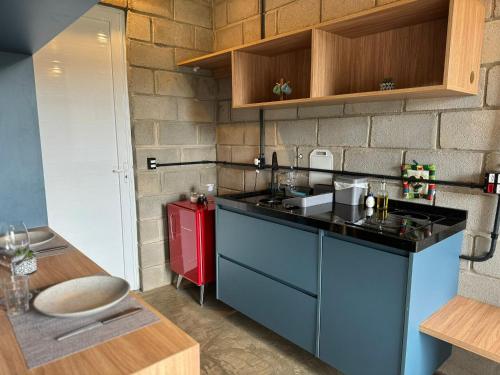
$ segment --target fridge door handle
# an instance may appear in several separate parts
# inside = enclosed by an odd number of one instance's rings
[[[168,225],[171,238],[174,238],[174,233],[173,229],[174,223],[173,215],[171,213],[169,216],[169,223]]]

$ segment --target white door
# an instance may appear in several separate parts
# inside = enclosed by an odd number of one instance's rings
[[[126,70],[124,13],[116,9],[100,6],[96,6],[34,55],[34,64],[49,226],[73,244],[109,273],[126,279],[135,290],[138,286],[138,273],[135,198]]]

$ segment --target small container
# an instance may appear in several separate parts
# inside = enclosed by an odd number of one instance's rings
[[[335,179],[336,188],[335,193],[335,202],[340,204],[353,205],[363,205],[367,189],[368,179],[363,177],[337,176]],[[337,189],[337,185],[343,185],[341,184],[358,185],[353,187],[342,189]]]
[[[380,210],[387,210],[388,208],[388,197],[389,199],[388,193],[386,187],[386,183],[385,181],[381,184],[381,188],[377,193],[377,209]]]
[[[37,260],[36,256],[32,255],[31,257],[26,258],[15,266],[14,269],[14,274],[17,275],[28,275],[33,273],[38,270],[37,269]]]

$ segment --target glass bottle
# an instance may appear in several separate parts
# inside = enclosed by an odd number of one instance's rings
[[[377,208],[378,210],[382,210],[384,211],[388,209],[388,202],[389,198],[388,193],[386,187],[386,183],[385,181],[381,183],[381,188],[377,193],[376,198]]]

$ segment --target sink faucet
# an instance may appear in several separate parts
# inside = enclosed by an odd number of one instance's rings
[[[277,187],[276,174],[275,176],[276,173],[279,169],[277,158],[277,153],[273,152],[272,156],[271,175],[271,193],[273,197],[274,197],[278,189]]]

